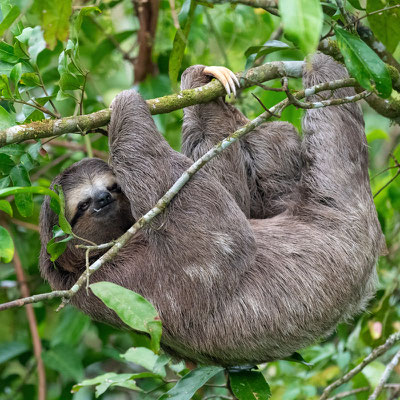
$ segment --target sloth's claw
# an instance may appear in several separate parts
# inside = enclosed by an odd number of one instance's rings
[[[228,95],[232,93],[236,98],[236,86],[241,87],[238,80],[234,73],[225,67],[217,66],[210,66],[204,68],[203,72],[205,75],[209,75],[217,79],[224,87]]]

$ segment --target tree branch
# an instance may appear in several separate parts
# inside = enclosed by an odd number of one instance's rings
[[[202,167],[219,154],[242,137],[272,117],[272,115],[280,116],[282,111],[291,104],[290,99],[285,99],[243,126],[225,139],[217,144],[189,167],[149,212],[143,216],[116,241],[92,247],[103,249],[112,246],[109,250],[85,270],[73,286],[68,290],[51,292],[9,302],[0,305],[0,311],[19,306],[52,298],[63,298],[63,304],[77,293],[90,276],[104,264],[112,259],[133,235],[135,235],[142,227],[146,225],[154,218],[165,210],[171,201],[183,187]],[[351,86],[355,83],[353,78],[323,83],[300,91],[294,94],[294,98],[298,99],[327,90],[333,90],[340,87]],[[350,96],[339,100],[340,104],[344,104],[357,101],[362,96]],[[318,101],[318,107],[328,106],[329,104],[321,105]],[[365,91],[365,96],[369,93]]]
[[[68,117],[57,120],[47,120],[21,125],[17,125],[4,130],[0,131],[0,147],[14,143],[19,143],[29,139],[37,139],[55,136],[59,136],[67,133],[79,133],[86,132],[105,125],[110,121],[110,109],[105,109],[86,115]],[[225,89],[218,81],[214,80],[206,85],[196,88],[181,91],[175,94],[153,99],[147,101],[150,111],[153,115],[158,114],[166,113],[192,105],[209,102],[221,96],[225,95]],[[242,80],[242,89],[255,85],[249,82],[262,82],[285,76],[292,77],[300,77],[302,73],[302,67],[304,63],[301,61],[288,61],[284,62],[272,62],[249,70],[244,76],[247,80]],[[241,74],[236,74],[240,78]]]
[[[330,392],[331,392],[338,387],[352,379],[353,377],[364,369],[364,367],[370,363],[389,350],[394,344],[400,340],[400,332],[396,332],[389,337],[384,344],[376,348],[359,364],[343,376],[325,388],[319,400],[324,400],[328,398]]]

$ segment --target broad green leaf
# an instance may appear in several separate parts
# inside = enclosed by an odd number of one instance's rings
[[[388,71],[384,63],[374,51],[369,47],[359,38],[337,26],[335,28],[335,32],[340,50],[343,55],[346,66],[351,75],[367,90],[373,90],[371,82],[374,84],[380,97],[386,98],[390,96],[392,89],[391,79]]]
[[[381,139],[385,140],[389,140],[390,138],[387,132],[386,132],[381,129],[374,129],[366,135],[368,143],[372,142],[373,141]]]
[[[59,200],[60,209],[59,216],[59,224],[61,228],[64,232],[68,234],[72,234],[72,229],[70,225],[65,216],[65,199],[63,191],[61,186],[56,184],[55,189],[56,191],[57,189]]]
[[[190,6],[188,12],[187,17],[182,19],[184,22],[184,26],[181,25],[181,29],[178,29],[175,35],[172,52],[171,52],[169,60],[169,75],[172,86],[176,86],[177,81],[179,73],[182,63],[183,57],[187,42],[187,39],[189,34],[192,21],[197,4],[195,0],[190,0]]]
[[[0,129],[5,129],[9,127],[14,126],[16,122],[15,119],[15,115],[13,114],[8,113],[4,108],[0,106]]]
[[[34,64],[36,64],[37,58],[40,53],[46,48],[46,43],[43,37],[43,33],[40,26],[36,26],[35,28],[28,27],[24,29],[20,35],[15,38],[22,43],[27,45],[30,58]]]
[[[36,87],[40,85],[40,81],[38,76],[36,75],[38,74],[31,72],[33,73],[23,73],[21,76],[21,83],[26,86],[31,87]]]
[[[323,14],[321,4],[319,0],[280,0],[278,4],[282,20],[285,36],[295,44],[307,55],[315,52],[319,41],[323,22]]]
[[[83,7],[79,12],[77,18],[76,16],[75,25],[75,29],[77,33],[79,32],[83,21],[83,18],[91,13],[100,13],[102,12],[98,7],[94,6],[90,6],[86,7]]]
[[[153,371],[159,357],[151,350],[144,347],[134,347],[129,349],[126,353],[121,355],[125,360],[139,365],[150,371]],[[159,370],[161,376],[165,376],[165,372],[164,368]]]
[[[270,388],[264,377],[260,371],[252,371],[248,370],[242,371],[231,371],[230,369],[229,374],[230,386],[234,395],[236,396],[238,400],[259,400],[261,399],[266,400],[271,397],[271,393]]]
[[[267,55],[276,51],[288,49],[292,48],[287,44],[283,42],[276,40],[269,40],[271,41],[267,41],[264,45],[260,46],[253,46],[248,48],[245,53],[245,56],[248,57],[253,54],[256,54],[256,58]]]
[[[137,293],[110,282],[99,282],[89,285],[93,293],[103,301],[105,305],[115,311],[123,322],[135,330],[148,333],[151,338],[152,351],[158,352],[162,329],[161,322],[156,311],[151,303]]]
[[[44,31],[44,38],[48,44],[50,49],[53,50],[57,43],[57,39],[63,42],[67,40],[69,32],[69,19],[72,13],[72,0],[35,0],[34,2],[33,9],[39,17],[41,22],[41,25]]]
[[[18,93],[18,85],[22,75],[22,65],[21,63],[17,63],[11,71],[10,76],[10,78],[14,85],[15,91],[13,92]]]
[[[127,373],[123,374],[119,374],[111,372],[96,377],[91,379],[87,379],[73,386],[72,391],[74,393],[79,391],[82,387],[91,386],[96,386],[96,397],[98,397],[104,393],[108,388],[114,386],[127,387],[132,390],[141,391],[141,389],[137,387],[133,379],[134,374],[129,374]]]
[[[400,7],[396,7],[376,14],[368,15],[368,22],[375,35],[386,47],[389,52],[393,53],[398,45],[400,38]],[[368,0],[366,11],[369,13],[399,4],[399,0]]]
[[[81,88],[82,84],[82,79],[80,79],[76,76],[70,73],[63,73],[60,78],[59,84],[62,90],[76,90]]]
[[[40,151],[42,147],[42,145],[40,141],[39,141],[28,148],[28,153],[32,158],[34,160],[38,160],[38,159],[40,155]],[[40,100],[37,97],[36,101]]]
[[[5,200],[0,200],[0,210],[5,212],[11,216],[12,218],[13,214],[13,211],[11,206],[9,202]]]
[[[0,43],[0,60],[6,62],[11,63],[13,64],[17,62],[19,58],[15,56],[13,46],[10,45],[2,41]]]
[[[25,167],[28,172],[39,165],[39,164],[37,161],[33,160],[31,156],[27,153],[26,153],[21,156],[20,163]]]
[[[5,362],[19,355],[28,351],[29,350],[29,346],[25,343],[21,342],[15,342],[4,342],[0,344],[0,364]]]
[[[0,172],[4,175],[8,175],[13,167],[16,165],[9,155],[2,153],[0,153]]]
[[[158,400],[164,400],[168,399],[179,400],[190,400],[194,395],[198,389],[199,389],[213,377],[224,370],[222,367],[212,366],[207,366],[195,369],[186,374],[182,379],[178,381],[176,385],[166,393],[160,396]]]
[[[19,156],[25,153],[24,149],[21,145],[17,144],[12,144],[2,147],[0,147],[0,153],[9,154],[7,155],[14,156]]]
[[[50,256],[50,260],[53,262],[57,260],[64,252],[65,251],[67,246],[67,242],[68,242],[73,239],[73,235],[70,235],[65,238],[60,240],[55,241],[57,240],[53,237],[47,244],[46,249],[48,253]]]
[[[10,185],[11,181],[9,177],[9,176],[4,177],[6,178],[1,178],[0,181],[0,189],[2,189],[6,188]]]
[[[9,85],[8,77],[4,74],[0,76],[0,90],[1,96],[7,99],[11,99],[13,98],[10,86]]]
[[[20,10],[18,6],[14,5],[13,5],[3,19],[0,24],[0,36],[3,36],[4,32],[9,28],[18,17],[20,14]]]
[[[83,367],[78,350],[71,346],[60,344],[47,351],[42,352],[42,357],[46,367],[52,369],[61,373],[65,377],[73,380],[78,381],[82,379],[84,375]]]
[[[0,226],[0,262],[7,263],[11,262],[13,258],[14,252],[14,246],[13,241],[9,233],[4,227]]]
[[[20,214],[24,217],[29,217],[33,212],[33,201],[32,194],[28,192],[29,193],[15,193],[15,203]],[[15,187],[16,186],[31,186],[29,175],[25,167],[22,164],[14,166],[10,172],[10,176]],[[7,190],[6,188],[2,190]]]

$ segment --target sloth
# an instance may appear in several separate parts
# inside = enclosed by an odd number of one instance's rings
[[[330,334],[338,323],[347,320],[363,310],[374,293],[376,281],[375,264],[385,245],[369,186],[367,146],[362,115],[358,104],[351,104],[307,110],[304,117],[302,140],[290,124],[283,122],[265,123],[210,162],[191,179],[172,201],[167,210],[131,238],[116,256],[91,276],[90,282],[110,281],[141,294],[155,306],[163,323],[162,348],[173,356],[195,362],[225,366],[252,365],[288,357],[294,352]],[[85,159],[71,166],[54,179],[53,185],[61,185],[66,198],[66,215],[76,235],[99,244],[115,239],[150,209],[189,166],[204,153],[247,121],[243,114],[220,98],[209,103],[187,107],[184,111],[182,154],[173,150],[157,130],[145,101],[133,90],[121,92],[114,100],[108,133],[110,150],[110,164],[97,159]],[[67,250],[53,265],[45,248],[57,219],[46,197],[41,210],[40,227],[42,246],[40,257],[41,273],[54,289],[69,289],[85,269],[84,250],[75,248],[76,240],[69,242]],[[317,54],[303,72],[303,87],[347,77],[346,69],[325,55]],[[199,87],[215,77],[231,92],[237,84],[230,71],[224,68],[196,65],[187,69],[182,75],[182,89]],[[81,289],[72,299],[73,304],[94,319],[121,328],[126,328],[118,316],[90,292]],[[309,101],[354,95],[353,88],[342,88],[335,91],[309,96]],[[91,262],[100,256],[100,252],[91,254]]]

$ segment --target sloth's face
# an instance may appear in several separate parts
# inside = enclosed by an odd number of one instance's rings
[[[114,175],[110,172],[97,173],[95,174],[88,174],[84,178],[80,177],[79,181],[74,188],[65,191],[66,205],[66,214],[67,218],[70,223],[74,233],[79,236],[99,244],[115,239],[124,233],[133,223],[129,202],[123,193]]]

